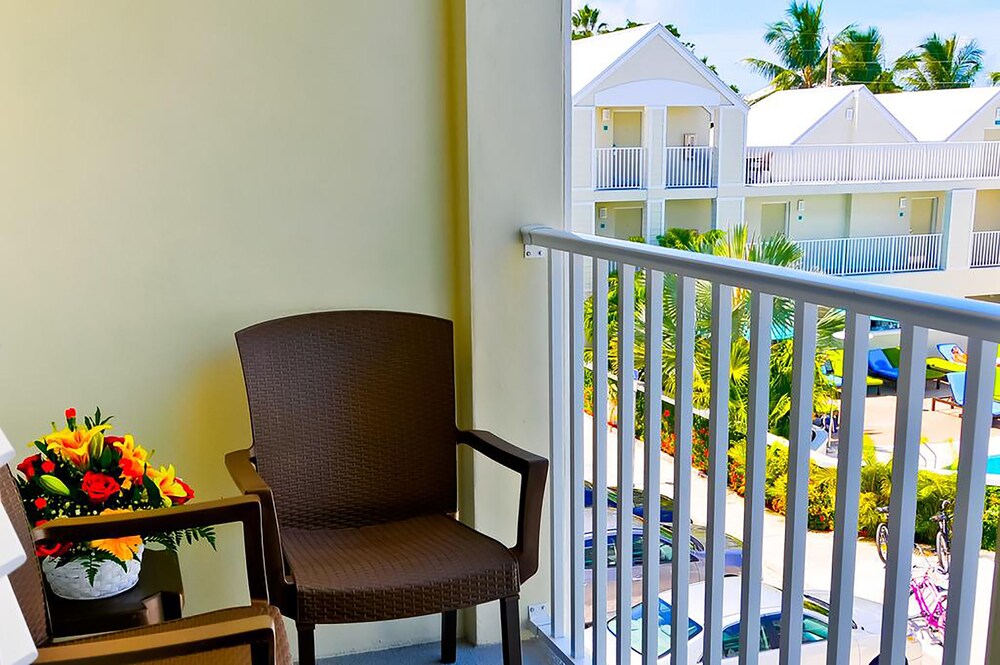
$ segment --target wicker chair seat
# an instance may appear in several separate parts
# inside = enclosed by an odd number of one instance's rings
[[[75,640],[71,643],[77,644],[140,636],[181,629],[212,625],[218,623],[267,614],[273,619],[275,628],[275,665],[293,665],[291,654],[282,616],[276,607],[259,602],[253,602],[250,606],[234,607],[158,624]],[[200,653],[196,655],[157,659],[142,662],[159,665],[190,665],[197,662],[208,663],[215,665],[251,665],[251,651],[248,645]]]
[[[327,530],[281,529],[281,537],[289,569],[297,589],[298,620],[310,623],[344,623],[377,621],[417,616],[464,608],[519,594],[518,564],[510,551],[500,543],[445,515],[431,515],[358,528]]]

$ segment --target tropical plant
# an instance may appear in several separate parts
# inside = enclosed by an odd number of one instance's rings
[[[900,87],[895,82],[896,66],[888,67],[883,51],[885,42],[880,32],[875,26],[862,30],[851,27],[844,31],[834,46],[832,61],[834,80],[839,84],[845,85],[864,84],[874,93],[884,93],[900,91]]]
[[[896,67],[900,74],[903,86],[912,90],[932,90],[970,87],[983,67],[984,52],[975,39],[960,44],[957,35],[953,34],[949,37],[943,37],[935,33],[927,37],[918,47],[898,59]]]
[[[670,231],[660,239],[661,245],[717,256],[787,267],[798,261],[801,255],[794,242],[781,235],[758,238],[741,225],[724,232],[714,231],[703,234],[691,231]],[[751,291],[738,287],[733,289],[731,306],[733,331],[731,342],[729,378],[730,388],[729,420],[736,436],[745,435],[749,395]],[[777,341],[772,344],[770,425],[776,434],[787,433],[791,390],[794,302],[779,298],[774,300],[772,334]],[[694,350],[696,359],[693,370],[694,408],[708,409],[711,381],[712,287],[710,283],[698,281],[695,286]],[[665,395],[674,396],[677,369],[676,328],[678,309],[676,275],[665,274],[663,296],[664,307],[662,368]],[[825,352],[838,346],[832,334],[843,328],[843,313],[826,309],[820,317],[814,389],[817,410],[821,411],[833,396],[832,388],[818,370],[826,360]],[[645,363],[645,317],[646,285],[644,273],[637,270],[634,280],[635,312],[635,371],[643,376]],[[619,325],[618,314],[619,273],[609,275],[608,336],[615,341]],[[584,322],[588,340],[593,340],[593,299],[588,298],[584,306]],[[619,350],[613,341],[608,351],[611,373],[619,374]]]
[[[600,10],[592,7],[587,3],[584,6],[574,12],[571,19],[573,29],[572,34],[572,39],[578,39],[590,37],[596,34],[601,34],[609,32],[608,24],[600,21]]]
[[[991,85],[995,86],[1000,85],[1000,71],[998,71],[989,73],[989,77]]]
[[[744,63],[754,71],[769,79],[774,90],[781,90],[816,87],[824,82],[827,63],[827,49],[823,42],[825,28],[822,15],[823,2],[813,5],[807,0],[801,3],[793,0],[785,13],[786,18],[768,25],[763,40],[772,47],[778,57],[777,63],[752,57],[744,59]],[[844,32],[854,27],[850,26],[835,37],[833,41],[838,44]]]

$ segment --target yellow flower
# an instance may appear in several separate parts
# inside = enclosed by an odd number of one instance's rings
[[[139,548],[143,543],[141,536],[131,536],[111,539],[100,539],[91,541],[89,546],[94,549],[101,550],[109,553],[121,561],[126,562],[135,558]],[[101,512],[101,515],[132,512],[125,509],[107,509]]]
[[[74,430],[67,428],[54,432],[43,439],[48,449],[54,452],[66,461],[84,470],[87,466],[89,457],[88,449],[91,439],[95,434],[109,429],[110,425],[101,425],[88,430],[81,427]]]
[[[190,496],[190,492],[188,487],[183,482],[176,478],[176,473],[172,464],[167,467],[162,466],[158,469],[151,467],[147,467],[146,474],[158,487],[165,506],[171,506],[174,502],[179,503],[184,503]]]
[[[118,450],[121,456],[119,463],[123,479],[121,483],[122,488],[128,490],[134,481],[141,484],[148,459],[148,452],[143,448],[136,444],[132,435],[125,435],[123,442],[114,441],[112,445]]]

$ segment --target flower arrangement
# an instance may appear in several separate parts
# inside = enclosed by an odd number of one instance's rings
[[[173,465],[155,467],[149,463],[151,453],[138,444],[132,435],[114,436],[109,434],[111,417],[102,417],[99,407],[93,417],[87,416],[79,423],[75,408],[65,410],[66,427],[60,429],[52,422],[52,432],[32,442],[39,452],[26,458],[18,466],[18,485],[30,524],[37,526],[58,518],[110,514],[182,505],[193,498],[195,491],[177,475]],[[143,545],[155,543],[174,552],[182,542],[205,540],[215,547],[215,533],[211,527],[203,527],[153,535],[94,540],[78,543],[38,543],[35,554],[43,560],[43,568],[52,583],[51,571],[72,563],[83,570],[91,587],[105,562],[118,565],[126,574],[134,568],[136,581]]]

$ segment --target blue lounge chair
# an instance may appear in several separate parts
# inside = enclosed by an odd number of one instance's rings
[[[937,345],[937,349],[940,355],[947,361],[954,363],[956,362],[955,357],[955,352],[964,356],[964,350],[959,345],[952,343],[943,343]]]
[[[935,410],[936,403],[942,403],[957,408],[963,408],[965,399],[966,377],[966,372],[951,372],[946,375],[951,394],[950,398],[946,397],[932,397],[931,410]],[[994,420],[1000,418],[1000,402],[994,400],[992,403],[992,416]]]
[[[894,383],[898,381],[899,372],[898,368],[892,366],[882,349],[875,348],[868,351],[868,361],[869,375],[885,380],[890,381]]]

